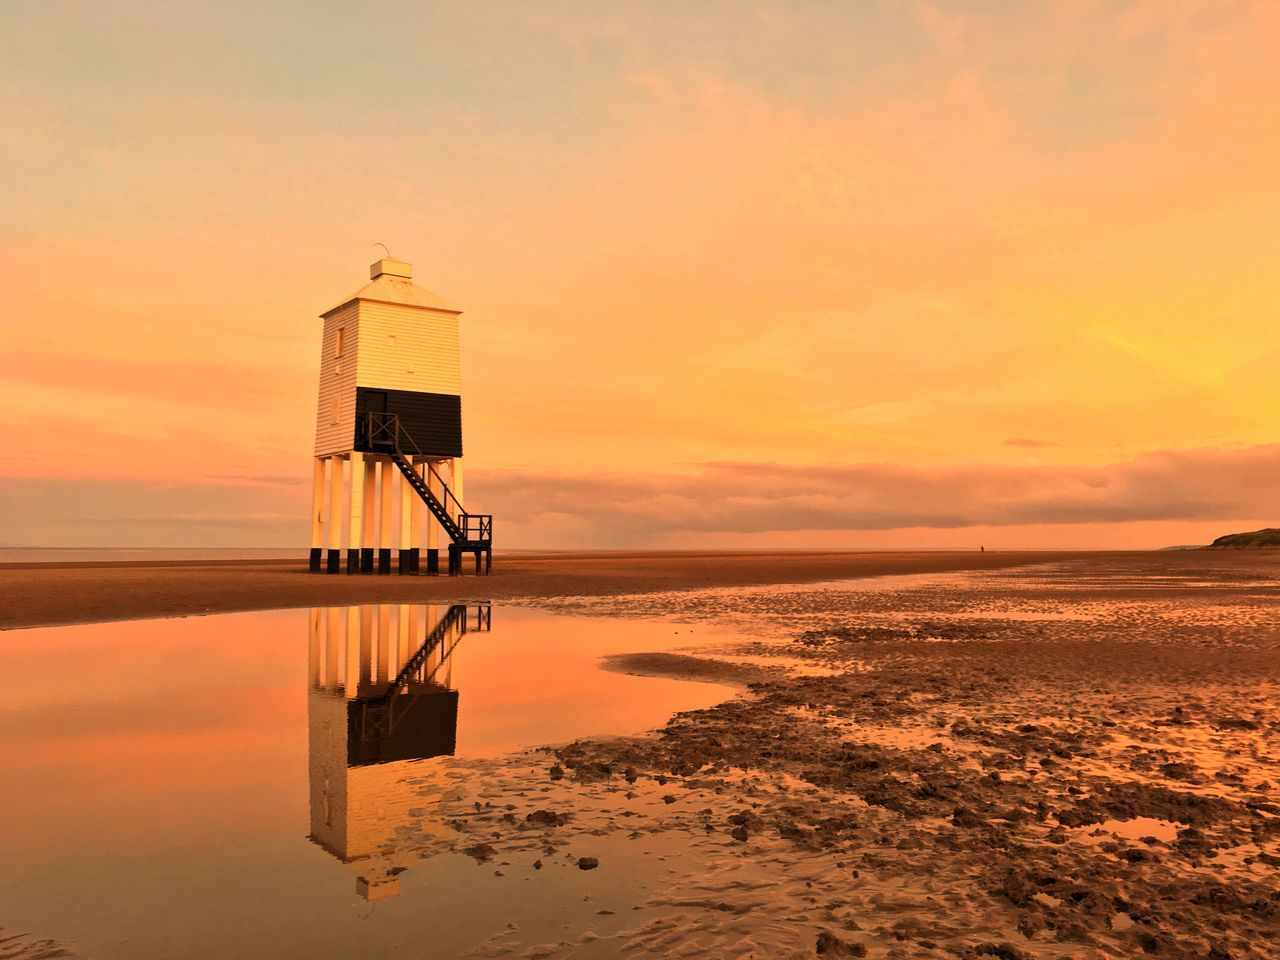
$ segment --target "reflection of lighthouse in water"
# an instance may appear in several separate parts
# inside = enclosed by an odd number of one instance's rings
[[[455,752],[458,701],[455,648],[466,633],[489,630],[489,606],[385,604],[310,610],[309,693],[311,839],[343,862],[351,864],[357,873],[357,892],[373,901],[396,895],[401,867],[394,862],[396,830],[410,819],[410,809],[432,806],[430,770],[415,762]]]

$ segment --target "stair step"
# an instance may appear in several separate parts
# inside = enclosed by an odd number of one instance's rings
[[[454,544],[466,544],[464,532],[458,523],[436,496],[428,483],[399,451],[391,453],[391,458],[436,519],[440,522]],[[448,487],[442,485],[445,497],[449,496]]]

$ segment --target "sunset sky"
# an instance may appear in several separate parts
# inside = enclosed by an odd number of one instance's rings
[[[415,265],[416,280],[462,308],[467,500],[497,515],[498,547],[777,546],[1154,547],[1280,522],[1280,3],[1193,2],[568,4],[7,2],[0,9],[0,258],[4,343],[0,358],[0,538],[7,545],[306,546],[320,325],[318,316],[365,283],[377,241]]]

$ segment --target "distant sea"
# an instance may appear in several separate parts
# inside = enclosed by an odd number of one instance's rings
[[[162,561],[185,560],[201,561],[212,560],[247,560],[304,559],[309,555],[306,548],[104,548],[80,547],[70,548],[14,547],[0,547],[0,563],[87,562]]]

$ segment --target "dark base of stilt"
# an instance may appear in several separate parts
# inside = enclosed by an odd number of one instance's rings
[[[320,572],[322,565],[322,556],[323,552],[322,548],[313,548],[310,549],[309,562],[309,570],[312,572]]]
[[[408,551],[410,564],[410,572],[416,574],[420,572],[421,568],[421,552],[419,548],[413,548]]]
[[[337,549],[329,549],[327,552],[326,569],[328,574],[335,574],[340,572],[341,566],[341,551]]]
[[[361,548],[360,553],[360,569],[361,573],[372,573],[374,568],[374,552],[373,548]]]
[[[391,558],[392,552],[390,548],[380,548],[378,551],[378,565],[377,572],[380,574],[390,574],[392,565]]]
[[[360,572],[360,551],[357,547],[352,549],[348,549],[346,559],[346,572],[349,574],[356,574]]]
[[[436,548],[428,548],[426,552],[427,574],[432,575],[439,575],[439,550]]]
[[[448,572],[450,576],[457,576],[463,573],[463,552],[469,552],[475,554],[475,572],[478,577],[482,572],[486,575],[491,574],[492,560],[492,554],[491,547],[477,546],[465,547],[454,543],[448,547]]]
[[[411,562],[409,558],[410,551],[406,549],[402,549],[398,551],[398,568],[397,572],[402,575],[411,573]]]

